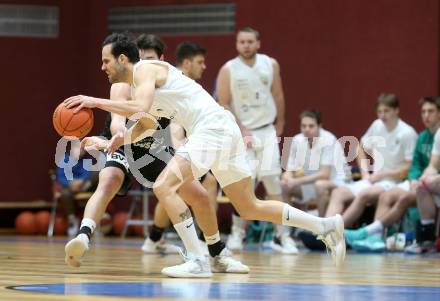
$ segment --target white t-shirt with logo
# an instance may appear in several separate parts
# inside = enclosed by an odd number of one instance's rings
[[[401,168],[405,161],[412,161],[414,151],[416,144],[417,134],[413,127],[399,119],[396,126],[393,130],[388,131],[385,125],[381,120],[377,119],[371,125],[367,131],[361,139],[361,143],[368,152],[369,149],[374,160],[373,172],[387,171]]]
[[[321,128],[319,132],[319,136],[314,138],[311,147],[308,139],[301,133],[294,136],[291,147],[287,167],[287,171],[303,171],[306,176],[318,172],[321,166],[331,166],[331,171],[330,180],[340,183],[347,181],[347,172],[348,168],[344,152],[340,143],[332,133],[326,130]]]

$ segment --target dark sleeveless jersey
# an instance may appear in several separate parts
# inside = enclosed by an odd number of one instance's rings
[[[147,137],[131,145],[131,148],[133,159],[136,160],[140,158],[146,154],[149,154],[157,158],[162,158],[160,154],[164,151],[173,155],[174,151],[172,147],[172,143],[170,131],[168,127],[170,123],[170,119],[164,118],[158,118],[159,125],[156,131],[153,136]],[[111,113],[108,113],[105,120],[101,135],[108,139],[112,137],[110,129],[111,121]],[[127,123],[132,123],[131,121],[127,121]],[[124,147],[121,148],[123,151]]]

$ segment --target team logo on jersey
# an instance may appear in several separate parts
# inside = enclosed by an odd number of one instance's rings
[[[260,78],[261,82],[265,85],[267,86],[269,83],[269,78],[265,75],[261,75]]]

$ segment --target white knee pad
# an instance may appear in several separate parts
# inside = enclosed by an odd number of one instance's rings
[[[267,194],[270,195],[281,195],[282,193],[280,175],[269,175],[267,176],[262,176],[260,179],[264,186]]]

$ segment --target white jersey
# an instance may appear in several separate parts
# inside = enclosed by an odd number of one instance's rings
[[[139,65],[150,64],[156,64],[168,67],[168,73],[166,82],[161,88],[156,88],[154,96],[154,101],[149,112],[153,116],[169,118],[174,120],[186,130],[188,137],[196,128],[213,129],[217,129],[223,126],[216,121],[216,114],[224,113],[224,108],[217,104],[210,94],[205,91],[198,83],[186,76],[178,69],[166,62],[154,60],[142,60],[133,66],[133,77]]]
[[[321,166],[330,166],[331,169],[330,180],[340,183],[346,182],[350,175],[344,152],[341,145],[335,136],[330,132],[321,128],[319,132],[319,137],[314,138],[311,148],[307,138],[301,133],[294,136],[290,150],[287,167],[287,171],[303,171],[306,176],[318,172]]]
[[[257,54],[255,64],[251,67],[242,62],[239,57],[234,58],[226,63],[230,73],[230,87],[232,99],[232,107],[237,117],[244,126],[251,130],[274,122],[277,113],[275,103],[271,91],[273,79],[273,64],[271,58],[262,54]]]
[[[381,120],[377,119],[372,124],[361,139],[361,142],[365,148],[372,150],[372,156],[374,160],[373,172],[394,170],[402,167],[405,161],[412,161],[413,154],[415,147],[417,138],[417,134],[413,127],[399,119],[396,126],[392,131],[388,131],[385,125]]]
[[[440,129],[438,129],[434,137],[433,147],[432,150],[432,154],[435,155],[440,156]]]

